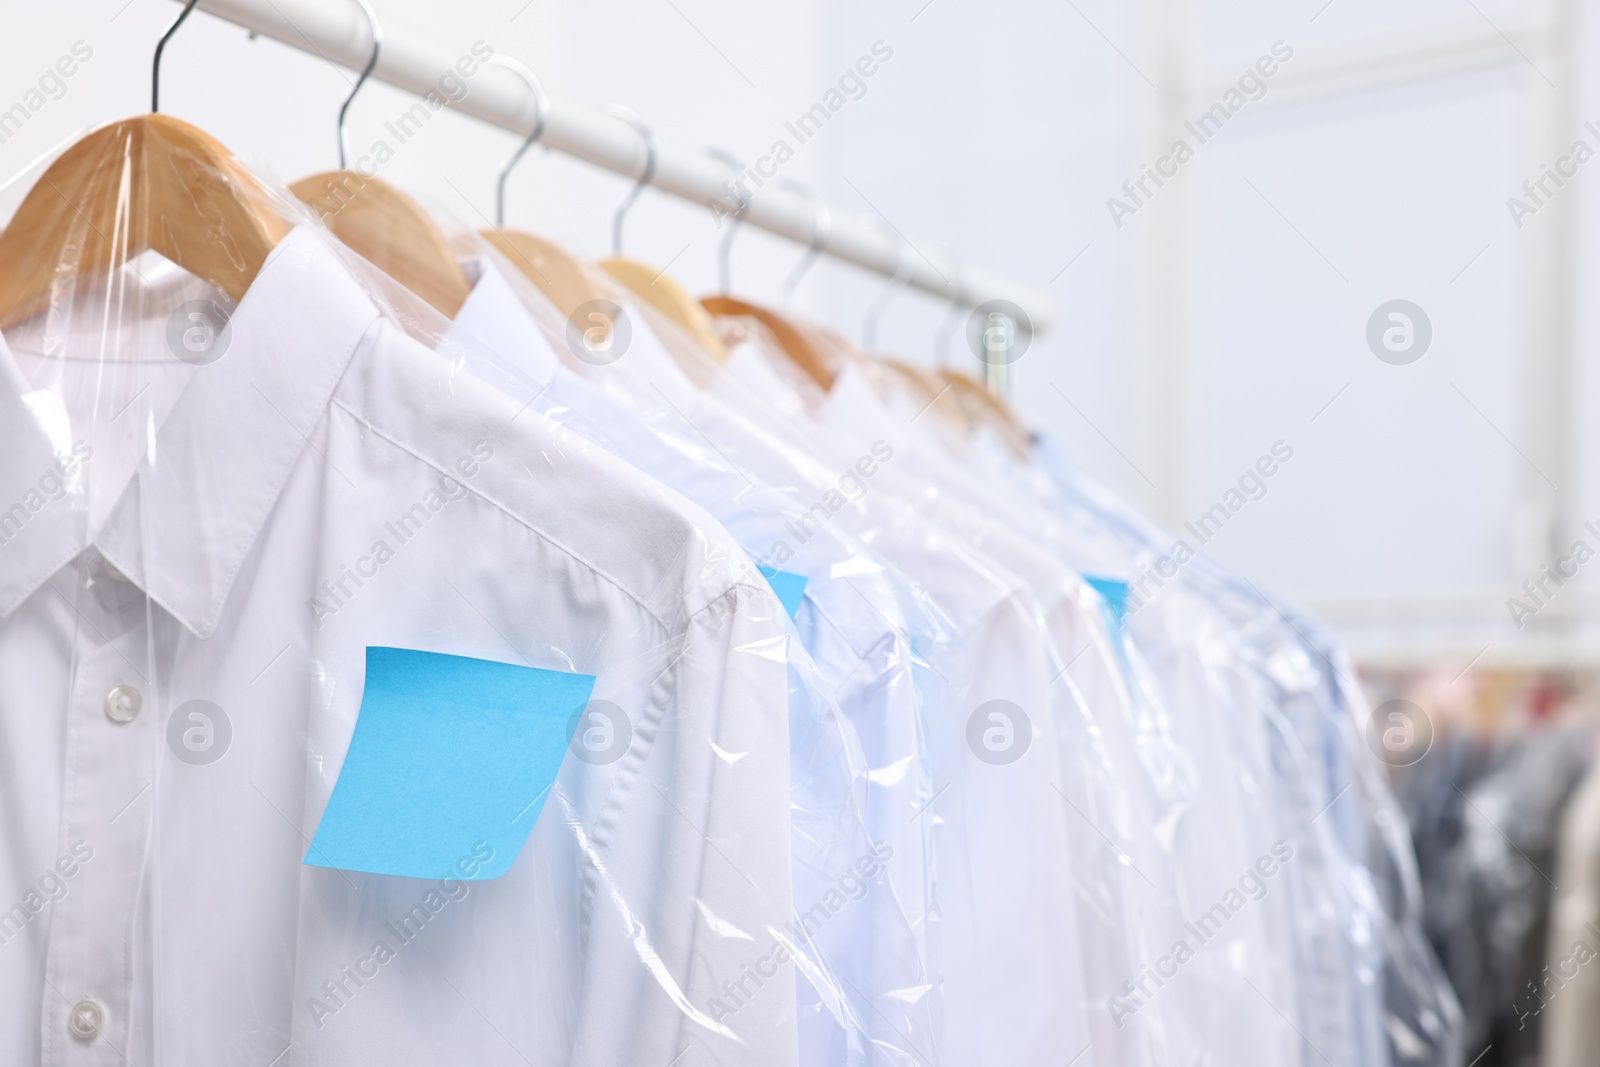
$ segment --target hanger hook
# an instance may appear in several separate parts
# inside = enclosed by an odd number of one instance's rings
[[[783,282],[781,291],[784,300],[788,301],[795,289],[821,253],[826,249],[832,233],[833,215],[826,202],[814,188],[791,178],[783,178],[777,183],[802,195],[810,206],[812,218],[812,237],[807,251]]]
[[[633,126],[640,134],[644,142],[646,153],[645,167],[636,182],[615,212],[613,224],[613,255],[620,256],[622,252],[623,221],[628,211],[654,177],[657,162],[658,148],[654,133],[639,115],[631,109],[619,104],[612,104],[608,109],[609,113]]]
[[[948,249],[943,249],[955,278],[955,290],[935,335],[935,360],[937,365],[942,367],[950,365],[950,344],[959,320],[958,312],[964,311],[971,306],[966,279],[966,269],[960,258]]]
[[[340,169],[345,169],[347,165],[348,147],[348,138],[346,130],[346,117],[348,109],[363,85],[374,69],[378,61],[382,43],[382,29],[376,13],[368,0],[355,0],[366,16],[372,38],[372,49],[368,61],[358,77],[350,93],[343,103],[339,111],[337,125]]]
[[[159,40],[154,51],[152,70],[152,113],[159,113],[160,65],[164,49],[169,40],[194,9],[198,0],[188,0],[183,10],[171,24]]]
[[[869,306],[863,318],[862,336],[864,349],[870,352],[876,347],[878,323],[884,311],[905,287],[910,278],[912,263],[907,253],[907,243],[880,217],[875,216],[872,221],[888,233],[896,246],[896,263],[895,272],[890,282]]]
[[[720,291],[727,295],[731,290],[731,245],[740,224],[750,205],[751,197],[735,179],[732,183],[734,195],[739,204],[728,230],[720,241],[718,256]],[[732,153],[720,148],[707,148],[707,154],[727,164],[736,177],[744,170],[742,162]]]
[[[499,174],[497,182],[496,211],[496,227],[502,227],[505,223],[505,190],[507,180],[512,170],[524,155],[543,135],[546,129],[549,111],[549,100],[537,78],[528,66],[515,58],[496,53],[488,61],[509,68],[526,82],[535,103],[535,119],[533,129]]]

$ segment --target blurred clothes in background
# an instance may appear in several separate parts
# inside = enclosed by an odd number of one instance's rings
[[[1413,837],[1423,889],[1425,930],[1463,1006],[1465,1054],[1476,1067],[1600,1064],[1600,969],[1582,966],[1600,956],[1600,780],[1591,770],[1595,720],[1600,694],[1596,678],[1540,672],[1486,671],[1450,678],[1442,673],[1368,676],[1365,680],[1380,712],[1386,700],[1406,700],[1424,709],[1432,725],[1432,746],[1411,765],[1392,769],[1395,788]]]

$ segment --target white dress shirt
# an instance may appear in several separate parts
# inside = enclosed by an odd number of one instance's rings
[[[916,595],[938,624],[917,646],[917,683],[933,794],[914,819],[929,837],[934,869],[926,927],[933,971],[942,974],[943,1043],[946,1063],[1090,1064],[1115,1061],[1092,1048],[1086,1019],[1068,817],[1053,784],[1063,781],[1057,727],[1048,711],[1053,670],[1048,628],[1024,581],[948,537],[875,487],[845,491],[838,478],[860,458],[852,454],[835,469],[785,445],[742,417],[772,410],[761,398],[735,394],[733,404],[675,385],[671,358],[659,345],[639,344],[640,321],[660,330],[645,313],[635,315],[633,347],[599,379],[627,376],[662,391],[708,446],[755,483],[793,492],[801,503],[809,536],[835,526],[851,533],[914,583]],[[995,699],[1029,710],[1033,736],[1017,761],[999,765],[978,758],[967,729],[974,712]],[[885,426],[890,465],[904,426]]]
[[[1033,502],[1027,486],[971,476],[959,454],[927,432],[903,469],[921,475],[920,485],[908,488],[928,514],[1028,576],[1037,596],[1055,588],[1058,642],[1073,665],[1067,673],[1105,757],[1081,762],[1085,774],[1111,778],[1102,794],[1133,817],[1128,823],[1108,825],[1141,877],[1127,880],[1125,922],[1140,947],[1131,970],[1107,970],[1108,955],[1091,958],[1088,972],[1100,993],[1094,1016],[1120,1036],[1128,1031],[1117,1019],[1140,1023],[1153,1014],[1156,1053],[1187,1061],[1207,1050],[1227,1062],[1273,1064],[1294,1060],[1301,1042],[1287,1016],[1300,1008],[1288,921],[1289,892],[1268,892],[1231,914],[1225,928],[1204,942],[1185,925],[1226,894],[1280,838],[1298,842],[1306,831],[1284,826],[1283,809],[1263,787],[1271,782],[1264,721],[1248,713],[1248,700],[1206,701],[1218,674],[1240,673],[1237,663],[1211,662],[1207,671],[1187,670],[1196,653],[1206,649],[1215,662],[1231,654],[1226,634],[1204,613],[1176,620],[1161,602],[1129,622],[1109,656],[1099,643],[1083,651],[1084,608],[1068,591],[1082,585],[1065,566],[1107,562],[1104,537],[1085,538],[1082,528],[1068,530]],[[847,372],[829,394],[828,416],[842,433],[852,420],[870,424],[892,416],[858,373]],[[1181,940],[1196,954],[1163,986],[1131,994],[1118,988],[1128,974],[1146,973]],[[1159,638],[1161,672],[1150,671],[1140,647],[1158,618],[1173,627]],[[1084,840],[1079,849],[1090,857],[1096,841]]]
[[[1034,524],[1011,503],[979,494],[982,512],[964,499],[958,457],[950,455],[912,408],[899,412],[880,400],[857,368],[845,368],[817,414],[830,438],[849,440],[886,423],[908,423],[904,462],[891,486],[931,522],[1019,576],[1040,608],[1053,659],[1050,712],[1058,725],[1063,776],[1056,786],[1072,832],[1074,885],[1083,942],[1084,1009],[1101,1062],[1125,1065],[1187,1060],[1203,1043],[1195,990],[1202,964],[1150,997],[1131,997],[1123,985],[1169,951],[1182,932],[1181,887],[1172,852],[1173,821],[1183,818],[1190,803],[1187,762],[1155,717],[1141,715],[1124,676],[1102,598],[1082,578],[1030,537]],[[736,355],[741,373],[756,379],[763,373],[748,352]]]
[[[747,384],[718,376],[712,391],[689,416],[738,466],[773,484],[809,486],[813,521],[842,526],[911,579],[941,628],[918,652],[927,668],[918,674],[934,793],[919,822],[931,823],[934,855],[934,933],[942,960],[944,1040],[949,1061],[1035,1064],[1116,1062],[1092,1044],[1086,1004],[1069,814],[1057,786],[1066,780],[1061,758],[1065,744],[1052,711],[1051,689],[1058,673],[1047,623],[1027,581],[930,523],[876,480],[858,497],[837,493],[838,472],[755,427],[744,412],[773,428],[787,416],[778,404],[786,383],[769,379]],[[981,757],[968,727],[991,701],[1003,701],[1026,716],[1032,735],[1013,762],[993,763]],[[882,436],[896,451],[905,444],[907,422],[884,423]]]
[[[805,513],[791,487],[770,486],[733,467],[684,414],[698,392],[660,348],[647,319],[632,313],[630,350],[592,382],[563,365],[546,337],[560,319],[542,296],[488,252],[470,264],[476,284],[440,343],[441,352],[518,399],[525,396],[552,421],[599,444],[708,509],[757,561],[808,579],[794,624],[818,677],[799,669],[803,655],[795,655],[791,692],[791,781],[796,909],[802,916],[837,888],[840,865],[876,853],[891,856],[863,889],[847,886],[850,902],[813,935],[818,968],[802,968],[799,984],[802,1064],[868,1063],[892,1049],[909,1062],[939,1060],[924,930],[929,872],[917,815],[931,794],[919,741],[920,728],[913,679],[912,602],[897,592],[893,574],[868,549],[830,526],[802,540],[794,534]],[[653,386],[642,389],[628,374],[646,363]],[[854,774],[846,759],[860,747]]]
[[[282,241],[231,315],[225,352],[205,365],[170,358],[168,323],[182,297],[218,299],[167,264],[143,262],[9,333],[0,358],[0,509],[11,515],[0,556],[0,893],[21,898],[29,919],[0,946],[0,1063],[60,1065],[375,1064],[783,1064],[796,1062],[794,964],[765,951],[792,920],[785,615],[735,543],[701,510],[557,425],[464,376],[381,317],[315,232],[298,228]],[[301,862],[335,782],[361,705],[365,648],[383,644],[596,675],[595,698],[615,702],[631,720],[631,741],[612,763],[568,758],[512,871],[495,881],[422,881],[309,866]],[[231,724],[231,742],[215,763],[182,760],[167,739],[172,712],[194,698],[214,702]],[[420,907],[426,925],[399,939],[392,923]],[[48,883],[39,908],[23,891]]]
[[[1126,632],[1107,649],[1091,592],[1045,548],[1073,561],[1090,555],[1028,505],[1029,493],[1002,494],[963,474],[962,457],[914,424],[920,413],[887,409],[855,368],[846,368],[817,410],[826,425],[826,440],[846,440],[884,425],[905,425],[902,463],[887,483],[932,520],[1020,575],[1040,602],[1064,673],[1057,700],[1075,792],[1065,796],[1077,836],[1075,864],[1094,1046],[1110,1063],[1187,1062],[1207,1053],[1238,1063],[1293,1061],[1299,1051],[1294,1026],[1255,990],[1264,988],[1295,1012],[1291,939],[1282,933],[1287,891],[1230,915],[1225,937],[1197,937],[1186,925],[1235,886],[1272,844],[1271,825],[1229,793],[1232,772],[1250,755],[1244,748],[1201,761],[1203,775],[1175,735]],[[779,395],[765,352],[737,350],[729,365],[755,393]],[[1191,719],[1188,731],[1238,733],[1239,722],[1215,727]],[[1195,959],[1173,969],[1174,949],[1180,940]],[[1113,558],[1103,551],[1094,557],[1099,564]]]

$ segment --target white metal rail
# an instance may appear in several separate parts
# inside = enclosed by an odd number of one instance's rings
[[[908,286],[968,307],[996,298],[1012,302],[1029,317],[1034,334],[1045,332],[1055,321],[1055,302],[1040,287],[1020,285],[981,270],[925,257],[914,247],[904,247],[887,228],[867,219],[835,215],[824,253],[886,276],[903,278]],[[356,2],[328,3],[324,0],[199,0],[199,10],[285,44],[359,71],[371,57],[372,35],[362,10]],[[552,98],[541,144],[614,172],[636,179],[646,167],[647,154],[638,130],[606,113]],[[440,76],[453,68],[461,52],[385,21],[379,60],[371,77],[420,96],[436,89]],[[449,105],[472,117],[525,136],[533,131],[537,108],[526,83],[511,70],[486,64],[473,75],[471,93]],[[650,185],[698,204],[716,203],[731,214],[740,207],[724,185],[730,175],[726,165],[699,152],[661,145]],[[813,241],[813,207],[803,195],[770,183],[756,192],[743,215],[743,222],[806,245]]]

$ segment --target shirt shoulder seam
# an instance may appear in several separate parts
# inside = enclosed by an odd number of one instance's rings
[[[378,437],[429,468],[458,482],[469,493],[493,507],[612,585],[634,602],[666,633],[674,632],[668,622],[636,592],[615,575],[537,525],[513,508],[474,485],[455,476],[394,434],[376,425],[335,396],[330,402]],[[735,578],[689,618],[697,616],[735,587],[750,584]]]

